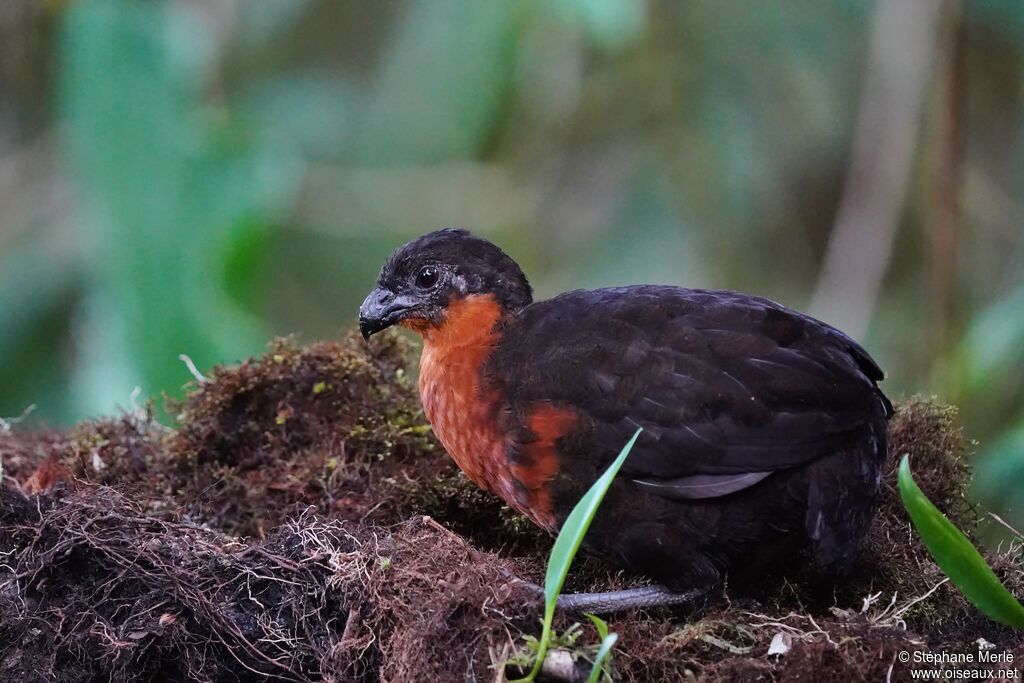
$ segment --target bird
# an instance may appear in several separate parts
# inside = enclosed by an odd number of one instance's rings
[[[876,508],[892,404],[878,386],[884,373],[861,345],[834,327],[768,299],[736,292],[663,285],[641,285],[570,291],[538,302],[521,267],[498,246],[465,230],[450,228],[424,234],[397,248],[384,263],[376,284],[359,309],[359,328],[364,338],[397,324],[423,337],[418,386],[425,415],[441,444],[468,478],[552,534],[556,534],[572,509],[639,428],[641,432],[604,499],[581,546],[589,553],[656,583],[603,599],[583,593],[577,606],[614,609],[688,601],[727,580],[755,581],[773,567],[787,573],[807,566],[822,576],[841,578],[849,572]]]

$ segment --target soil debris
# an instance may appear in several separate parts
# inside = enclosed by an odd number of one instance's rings
[[[59,431],[0,431],[0,452],[6,476],[0,488],[0,678],[13,680],[388,681],[427,680],[503,680],[506,660],[521,661],[526,635],[537,635],[538,601],[509,575],[539,581],[552,540],[466,479],[435,442],[416,399],[411,346],[398,334],[367,347],[358,337],[300,347],[290,340],[276,340],[266,355],[210,373],[174,411],[179,425],[165,428],[145,409]],[[799,576],[755,586],[726,585],[702,605],[615,615],[607,623],[620,637],[612,664],[613,680],[906,680],[910,670],[897,658],[900,651],[977,652],[979,639],[1024,658],[1024,639],[983,617],[948,583],[913,533],[894,486],[897,457],[908,452],[919,485],[942,510],[969,531],[980,516],[965,496],[970,474],[967,448],[953,408],[915,397],[900,403],[890,431],[890,452],[880,506],[852,576],[828,588]],[[558,615],[556,628],[571,635],[561,649],[584,681],[599,638],[589,621],[573,630],[573,615]],[[582,557],[569,580],[569,590],[609,590],[642,581]],[[1024,595],[1024,567],[1019,544],[990,555],[997,572],[1018,596]]]
[[[98,487],[70,492],[59,490],[28,500],[9,487],[0,491],[0,519],[6,531],[0,550],[5,558],[0,606],[0,679],[21,681],[164,680],[226,681],[447,680],[487,674],[489,651],[538,617],[537,603],[527,598],[521,585],[503,578],[511,563],[479,551],[428,518],[415,518],[388,531],[304,513],[261,541],[249,543],[195,525],[157,520],[111,488]]]

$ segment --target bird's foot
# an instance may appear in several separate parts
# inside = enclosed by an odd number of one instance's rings
[[[599,614],[605,614],[640,608],[671,606],[690,603],[706,594],[708,589],[692,589],[680,592],[673,591],[662,585],[650,585],[625,590],[590,593],[577,593],[560,595],[556,603],[558,608],[570,612],[587,612]]]
[[[601,593],[570,593],[558,596],[557,608],[572,612],[590,612],[598,614],[605,614],[643,607],[665,607],[689,603],[708,593],[708,589],[692,589],[680,592],[670,590],[664,586],[654,585],[627,589],[623,591],[608,591]]]
[[[690,603],[707,594],[708,588],[692,589],[680,592],[673,591],[662,585],[657,584],[622,590],[605,592],[564,594],[559,596],[556,605],[558,609],[573,613],[587,612],[597,614],[608,614],[632,609],[671,606]],[[512,576],[516,581],[521,583],[540,598],[544,598],[544,590],[541,586]]]

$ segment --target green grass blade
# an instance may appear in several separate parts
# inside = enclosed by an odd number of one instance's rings
[[[1015,628],[1024,628],[1024,608],[1005,587],[967,537],[942,513],[933,505],[916,484],[911,473],[908,456],[904,456],[900,463],[898,480],[901,497],[915,527],[935,561],[968,600],[991,619]]]
[[[605,661],[609,658],[612,649],[618,639],[618,635],[614,633],[610,633],[604,637],[595,658],[592,669],[588,678],[588,683],[597,683],[601,678]]]
[[[607,623],[599,617],[590,613],[583,613],[591,622],[595,627],[598,633],[599,637],[603,640],[609,636],[609,629]]]
[[[545,581],[545,592],[547,603],[553,608],[556,600],[561,591],[570,566],[589,527],[608,489],[639,436],[642,430],[638,429],[614,461],[592,486],[570,513],[562,527],[550,554]]]
[[[595,482],[570,513],[562,527],[554,544],[548,562],[545,583],[545,592],[546,602],[542,633],[534,666],[524,681],[533,681],[539,672],[544,660],[550,639],[552,623],[557,599],[562,589],[569,569],[583,539],[608,489],[642,431],[640,427],[605,472]]]

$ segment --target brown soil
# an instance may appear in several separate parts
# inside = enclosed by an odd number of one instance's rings
[[[387,340],[367,346],[356,338],[299,348],[287,340],[275,341],[267,355],[216,372],[175,409],[180,427],[168,430],[143,411],[78,426],[66,432],[0,432],[4,480],[0,490],[0,680],[404,681],[499,680],[524,658],[524,635],[537,634],[540,605],[510,574],[538,581],[552,540],[466,480],[434,441],[421,413],[411,377],[411,348],[397,335],[382,335]],[[713,680],[717,681],[908,680],[910,670],[897,659],[899,651],[976,652],[979,637],[1016,656],[1016,668],[1024,656],[1024,639],[978,614],[943,577],[910,529],[895,488],[896,456],[909,452],[918,482],[935,503],[963,526],[974,528],[979,514],[963,497],[970,472],[954,409],[919,399],[902,402],[891,428],[890,466],[880,509],[852,577],[831,588],[795,577],[758,586],[727,586],[700,606],[619,614],[607,620],[620,637],[611,666],[615,681]],[[635,585],[639,580],[582,557],[569,581],[571,590],[596,590]],[[992,557],[997,570],[1019,597],[1024,594],[1024,571],[1018,547]],[[598,639],[594,628],[585,620],[581,636],[562,640],[582,676]],[[789,647],[784,655],[767,655],[772,639]],[[556,627],[565,631],[574,620],[561,614]]]

